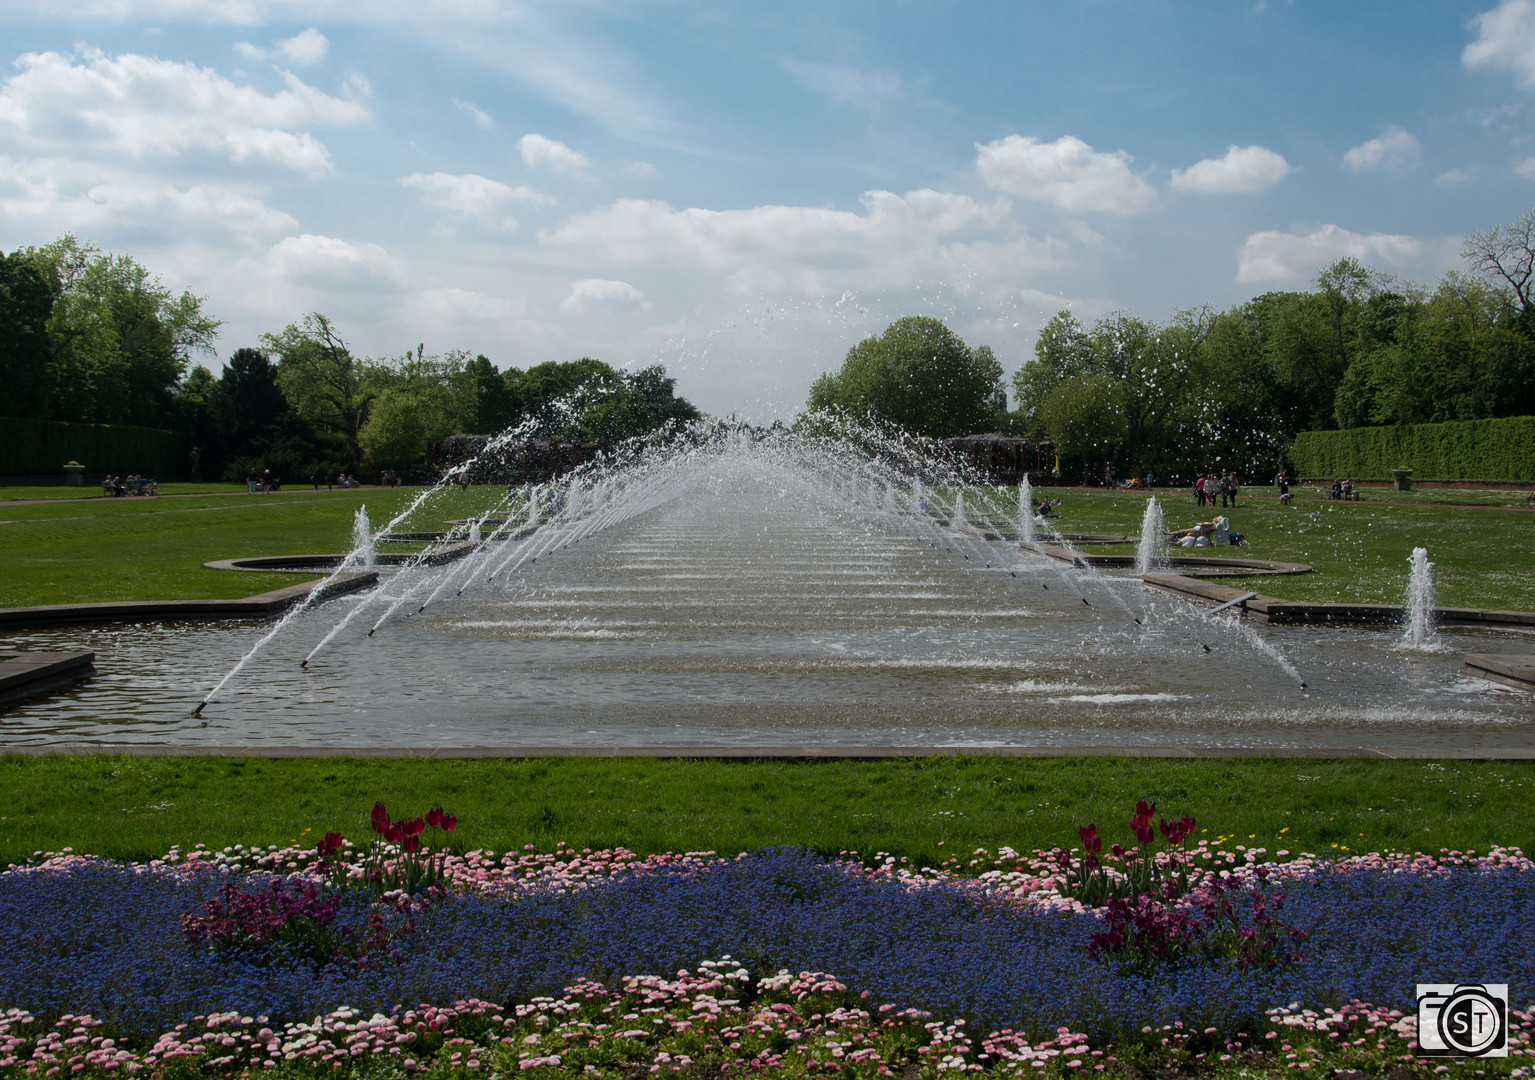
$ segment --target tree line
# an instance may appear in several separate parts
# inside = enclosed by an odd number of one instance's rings
[[[424,457],[428,441],[452,434],[492,434],[520,424],[539,437],[612,445],[669,423],[699,418],[660,365],[624,373],[593,357],[501,370],[487,357],[456,349],[437,355],[420,345],[398,357],[372,358],[354,353],[331,318],[316,312],[231,354],[219,376],[192,359],[197,352],[211,353],[221,323],[206,314],[203,300],[186,291],[176,296],[129,256],[109,254],[68,235],[46,246],[0,253],[0,413],[42,419],[155,427],[188,432],[199,451],[203,473],[235,481],[264,468],[289,481],[321,473],[408,470]]]
[[[1514,223],[1466,236],[1462,254],[1468,268],[1447,272],[1433,287],[1399,279],[1344,257],[1321,271],[1310,290],[1269,292],[1223,311],[1201,306],[1160,323],[1120,310],[1087,326],[1067,309],[1050,318],[1036,341],[1033,358],[1012,374],[1015,408],[1002,405],[1002,370],[987,346],[969,347],[935,318],[906,318],[852,348],[839,371],[822,376],[813,386],[808,405],[876,416],[932,438],[990,431],[1052,441],[1067,477],[1095,479],[1106,471],[1181,480],[1210,469],[1264,477],[1286,466],[1286,451],[1300,431],[1535,415],[1535,215],[1535,209]]]

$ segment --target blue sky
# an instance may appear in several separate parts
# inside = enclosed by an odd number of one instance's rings
[[[1517,217],[1535,204],[1535,0],[1213,3],[1118,0],[1042,3],[837,2],[756,4],[343,0],[0,0],[0,249],[43,242],[66,231],[137,257],[174,288],[191,287],[224,322],[220,357],[316,309],[332,316],[356,351],[376,356],[466,348],[508,366],[595,355],[623,367],[662,361],[701,408],[763,420],[795,413],[815,376],[900,314],[937,314],[974,344],[991,344],[1009,373],[1028,359],[1040,324],[1065,305],[1089,320],[1120,307],[1160,320],[1195,304],[1228,305],[1272,289],[1306,287],[1319,268],[1342,254],[1421,282],[1458,266],[1461,235]]]

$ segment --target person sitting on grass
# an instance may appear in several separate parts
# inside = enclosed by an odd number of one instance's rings
[[[1230,521],[1224,516],[1217,516],[1213,520],[1199,523],[1191,527],[1169,533],[1168,543],[1183,547],[1201,547],[1227,543],[1230,536]]]

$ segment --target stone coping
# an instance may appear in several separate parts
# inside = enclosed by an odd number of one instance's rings
[[[1211,747],[1079,745],[1048,746],[878,746],[856,745],[804,746],[696,746],[612,747],[590,746],[359,747],[65,743],[53,745],[0,745],[0,753],[33,756],[111,754],[159,757],[231,757],[299,759],[336,757],[433,760],[565,758],[741,760],[868,760],[955,757],[1046,758],[1083,757],[1163,758],[1192,760],[1262,758],[1416,760],[1535,760],[1535,747]]]
[[[1186,571],[1190,576],[1253,576],[1310,573],[1313,569],[1310,565],[1269,560],[1185,555],[1170,555],[1158,559],[1160,563]],[[1038,550],[1055,559],[1093,568],[1133,568],[1138,561],[1135,555],[1083,555],[1054,544],[1038,544]]]
[[[1470,654],[1464,657],[1463,669],[1469,674],[1521,689],[1535,690],[1535,655],[1527,656],[1500,654]]]
[[[93,651],[10,651],[0,651],[0,704],[23,697],[44,693],[69,685],[79,679],[95,675]]]
[[[1384,625],[1400,624],[1405,609],[1401,605],[1286,601],[1260,594],[1248,597],[1248,591],[1200,580],[1181,574],[1144,574],[1142,580],[1147,584],[1193,598],[1222,604],[1240,600],[1239,607],[1245,612],[1257,615],[1272,624],[1307,625]],[[1440,625],[1473,626],[1535,630],[1535,612],[1445,607],[1435,607],[1435,616]]]
[[[371,570],[340,575],[328,583],[312,581],[237,599],[137,601],[54,605],[0,609],[0,630],[52,626],[106,623],[130,623],[231,618],[260,618],[277,614],[308,598],[312,590],[323,586],[323,592],[314,599],[321,601],[376,585],[379,575]]]
[[[341,554],[301,555],[247,557],[209,561],[202,564],[209,569],[257,572],[301,573],[321,573],[336,569],[348,556]],[[445,546],[422,557],[422,553],[381,553],[374,556],[377,564],[389,566],[401,566],[417,560],[431,566],[441,565],[464,557],[478,548],[479,544],[464,541]]]

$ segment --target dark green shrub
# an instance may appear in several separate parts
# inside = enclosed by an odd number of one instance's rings
[[[141,474],[164,480],[183,480],[190,467],[191,439],[186,433],[125,425],[103,425],[16,418],[0,418],[0,475],[62,474],[64,465],[73,460],[84,466],[89,474]]]
[[[1298,476],[1306,478],[1349,478],[1359,480],[1389,480],[1393,469],[1410,468],[1415,480],[1453,480],[1495,482],[1535,482],[1535,417],[1526,416],[1454,422],[1302,432],[1297,436],[1290,455]]]

